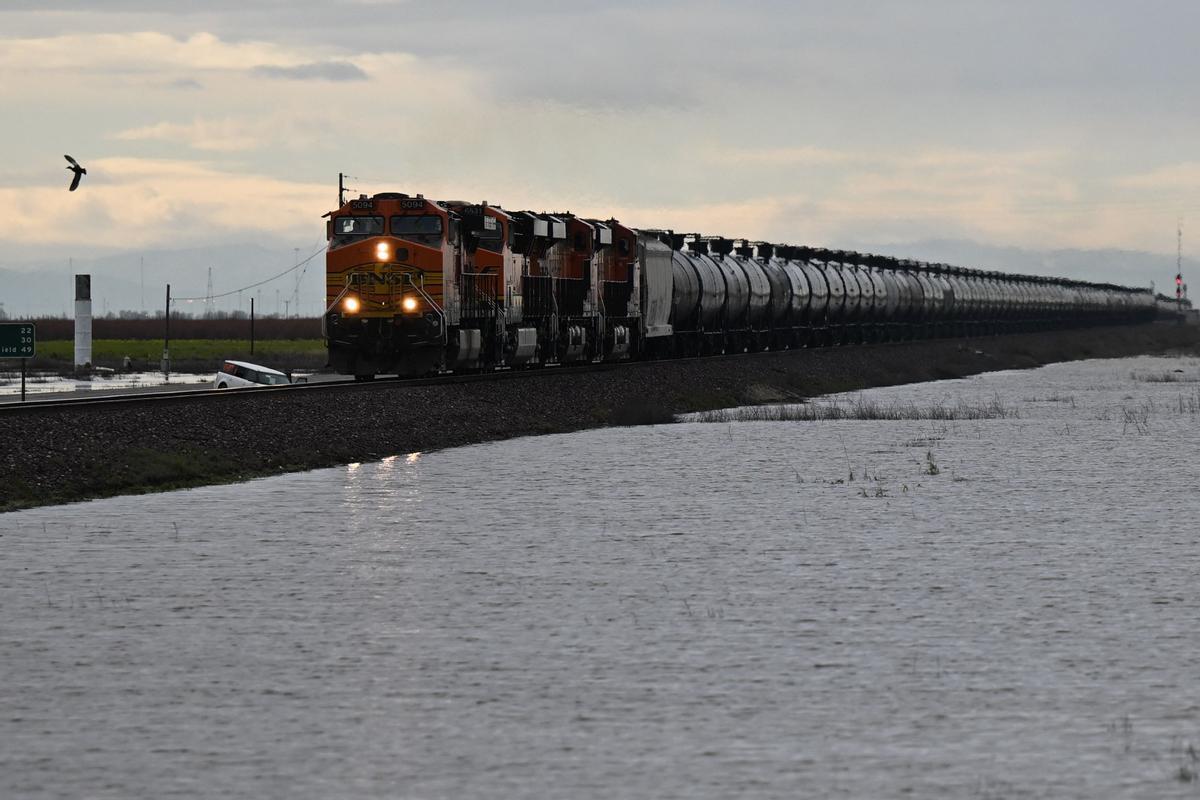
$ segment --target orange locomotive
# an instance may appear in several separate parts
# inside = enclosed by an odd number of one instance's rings
[[[325,328],[331,367],[366,381],[378,374],[423,374],[447,369],[464,370],[628,357],[638,313],[634,287],[637,236],[623,226],[559,215],[507,211],[484,203],[435,202],[418,195],[387,193],[350,200],[329,215]],[[615,231],[620,244],[610,249]],[[606,300],[616,306],[605,313]]]
[[[448,339],[446,306],[448,289],[452,290],[455,271],[454,250],[446,245],[451,240],[451,217],[445,208],[419,197],[390,193],[351,200],[332,214],[327,230],[329,245],[326,259],[327,311],[324,319],[331,364],[338,372],[366,377],[381,372],[394,372],[401,359],[433,369],[440,361]]]

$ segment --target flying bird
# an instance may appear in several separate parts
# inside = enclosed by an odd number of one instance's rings
[[[64,157],[70,164],[67,169],[73,171],[74,175],[68,191],[75,191],[79,185],[82,175],[88,174],[86,169],[79,165],[77,161],[70,155],[64,155]]]

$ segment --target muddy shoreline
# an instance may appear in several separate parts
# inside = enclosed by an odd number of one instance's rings
[[[70,407],[0,414],[0,511],[110,496],[211,484],[515,437],[599,427],[667,422],[675,414],[737,405],[795,400],[825,393],[956,377],[1001,369],[1028,368],[1059,361],[1200,350],[1200,328],[1153,324],[1136,326],[785,352],[678,362],[652,362],[585,374],[541,373],[532,378],[442,386],[410,387],[367,384],[329,392],[278,392],[268,396],[234,393],[204,402],[176,401],[126,409]]]

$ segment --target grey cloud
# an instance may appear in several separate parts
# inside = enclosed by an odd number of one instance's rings
[[[167,84],[168,88],[186,90],[198,90],[204,88],[203,84],[197,80],[190,78],[181,78],[172,81]]]
[[[541,0],[514,0],[501,4],[472,0],[452,4],[366,4],[361,0],[266,0],[256,3],[216,0],[200,4],[163,0],[6,0],[0,13],[7,23],[61,30],[63,17],[46,9],[77,11],[81,18],[74,27],[116,25],[101,18],[152,13],[153,24],[182,37],[203,29],[230,41],[255,39],[338,46],[348,53],[402,50],[486,75],[495,97],[546,101],[587,108],[636,108],[659,105],[692,106],[705,97],[720,103],[742,97],[744,89],[771,95],[771,100],[824,106],[828,100],[853,96],[857,109],[901,95],[930,100],[936,108],[992,109],[996,98],[1013,98],[1049,109],[1089,102],[1133,104],[1142,112],[1163,106],[1153,87],[1174,85],[1200,68],[1200,51],[1190,45],[1192,33],[1200,22],[1200,4],[1179,0],[1129,5],[1109,0],[1011,0],[926,0],[919,4],[870,0],[746,0],[737,4],[675,0],[582,0],[569,4],[549,4]],[[345,65],[345,74],[296,74],[264,69],[272,78],[363,79]],[[1184,106],[1196,95],[1186,88],[1175,103]],[[39,14],[5,14],[14,10],[43,11]]]
[[[259,66],[254,69],[255,73],[270,78],[294,80],[322,80],[338,82],[364,80],[368,78],[367,74],[360,68],[350,62],[330,61],[309,63],[291,67],[269,66]]]
[[[1193,0],[1157,0],[1139,4],[1109,0],[923,0],[919,3],[896,0],[747,0],[577,0],[571,4],[533,1],[375,4],[352,0],[209,0],[1,0],[0,19],[7,34],[54,36],[69,31],[159,30],[184,39],[203,30],[227,43],[264,42],[306,48],[334,60],[288,68],[259,67],[255,74],[280,80],[353,81],[368,77],[349,60],[400,51],[422,58],[422,74],[445,67],[448,82],[468,75],[470,96],[484,108],[462,108],[455,93],[430,108],[445,129],[475,130],[479,111],[515,109],[517,124],[488,132],[483,147],[460,168],[485,183],[520,185],[522,181],[575,198],[587,186],[613,197],[636,190],[638,203],[668,205],[686,197],[718,195],[728,200],[751,192],[830,192],[843,187],[848,172],[839,165],[740,163],[695,168],[696,142],[747,152],[810,146],[861,153],[1028,150],[1042,148],[1074,154],[1054,171],[1097,184],[1091,191],[1108,192],[1106,174],[1146,172],[1195,159],[1200,85],[1186,78],[1200,71],[1200,50],[1192,46],[1200,8]],[[530,150],[530,137],[555,156],[555,169],[533,168],[510,145]],[[368,164],[389,148],[364,131],[358,148]],[[561,136],[564,112],[577,112],[574,138]],[[447,179],[446,167],[428,170],[427,182]],[[577,153],[585,146],[593,152],[584,171]],[[618,130],[611,117],[626,113],[631,124]]]

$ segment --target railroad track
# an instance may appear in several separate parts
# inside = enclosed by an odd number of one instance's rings
[[[104,395],[105,396],[0,402],[0,415],[73,407],[112,407],[125,408],[134,406],[248,396],[265,397],[288,392],[326,392],[350,389],[368,391],[399,386],[412,387],[459,384],[499,380],[528,379],[560,374],[602,371],[657,363],[652,361],[618,361],[552,366],[514,370],[508,369],[485,373],[453,374],[414,378],[393,377],[361,382],[350,379],[286,385],[221,389],[214,388]],[[757,356],[794,352],[777,350],[749,353],[670,359],[672,363]]]
[[[452,374],[415,378],[392,377],[363,382],[348,379],[276,386],[250,387],[234,389],[196,389],[87,397],[0,403],[0,416],[71,407],[102,407],[125,408],[137,406],[246,396],[267,397],[283,392],[334,392],[344,390],[369,391],[399,386],[414,387],[460,384],[500,380],[531,379],[548,376],[644,367],[662,363],[717,362],[724,360],[777,356],[782,354],[848,348],[889,348],[913,343],[956,340],[966,342],[979,338],[972,336],[951,336],[880,342],[856,343],[818,347],[695,356],[657,360],[619,361],[547,366],[521,369],[505,369],[486,373]],[[1028,331],[1011,331],[1011,335]]]
[[[653,360],[596,362],[517,369],[505,369],[484,373],[454,374],[414,378],[393,377],[364,382],[349,379],[275,386],[249,387],[234,389],[195,389],[45,400],[7,401],[0,403],[0,415],[73,407],[109,407],[124,408],[143,405],[249,396],[265,397],[282,392],[326,392],[351,389],[368,391],[399,386],[412,387],[460,384],[499,380],[531,379],[554,375],[609,371],[619,369],[645,367],[661,363],[717,362],[723,360],[775,356],[787,353],[800,353],[809,350],[827,350],[842,347],[865,348],[889,347],[934,339],[913,340],[849,344],[824,347],[732,353]]]

